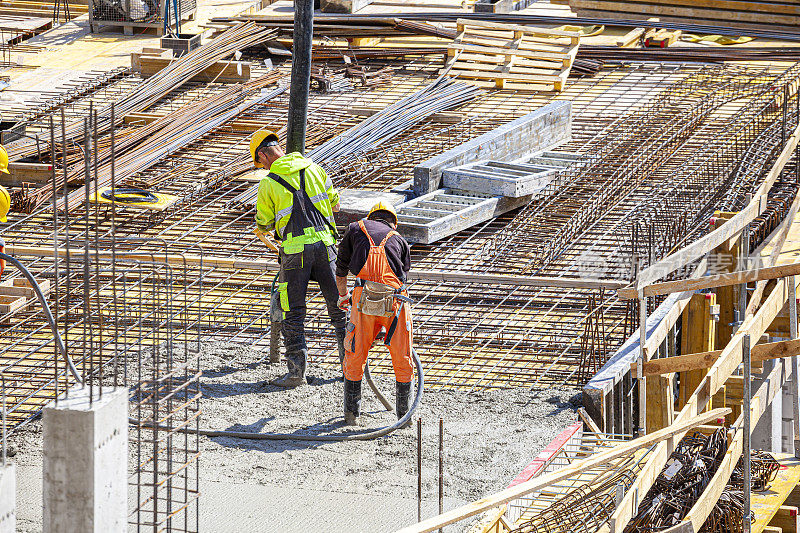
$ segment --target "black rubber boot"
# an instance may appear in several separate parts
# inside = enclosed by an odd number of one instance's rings
[[[402,418],[408,411],[411,392],[411,382],[396,382],[396,412],[398,420]],[[409,419],[402,427],[407,427],[411,425],[411,420]]]
[[[345,351],[344,342],[346,334],[345,328],[336,328],[335,332],[336,334],[338,351],[339,355],[340,365],[343,371],[343,363],[345,356]]]
[[[270,382],[273,385],[281,387],[290,388],[296,387],[306,383],[305,374],[307,350],[302,349],[298,350],[287,350],[286,354],[288,373]]]
[[[353,381],[345,379],[344,382],[344,413],[345,425],[358,425],[358,418],[360,414],[361,400],[361,381]]]

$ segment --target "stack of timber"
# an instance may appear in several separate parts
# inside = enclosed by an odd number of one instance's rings
[[[578,51],[580,39],[580,33],[474,20],[458,19],[457,24],[458,36],[448,48],[449,59],[445,67],[450,74],[484,87],[506,88],[523,91],[562,90]]]
[[[800,0],[753,1],[749,0],[628,0],[569,0],[569,7],[581,17],[603,17],[621,19],[656,16],[663,21],[687,22],[730,27],[776,29],[796,32],[800,24]]]

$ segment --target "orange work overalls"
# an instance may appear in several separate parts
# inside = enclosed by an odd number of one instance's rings
[[[413,376],[413,363],[411,354],[412,332],[412,321],[410,307],[398,299],[394,299],[393,313],[388,316],[376,316],[363,313],[357,309],[364,288],[358,285],[353,291],[350,321],[347,326],[345,342],[344,376],[349,381],[361,381],[369,352],[375,339],[383,328],[388,333],[396,315],[397,324],[388,346],[397,382],[409,383]],[[380,244],[376,245],[364,226],[363,221],[359,221],[360,230],[369,238],[370,248],[366,262],[356,277],[361,280],[380,283],[392,287],[406,297],[406,291],[402,289],[403,284],[392,270],[385,253],[385,243],[394,235],[398,235],[397,231],[391,230]]]

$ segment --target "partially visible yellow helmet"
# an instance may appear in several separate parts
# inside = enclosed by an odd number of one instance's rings
[[[0,184],[0,222],[4,223],[7,222],[7,215],[9,211],[11,203],[11,198],[9,193],[7,189]],[[5,152],[2,153],[5,154]]]
[[[396,225],[398,221],[397,213],[395,207],[391,203],[383,201],[379,201],[369,210],[368,219],[374,213],[378,211],[385,211],[389,213],[393,216]]]
[[[251,138],[249,147],[252,159],[256,168],[263,168],[263,165],[257,161],[256,152],[259,147],[264,141],[270,139],[271,136],[277,145],[280,139],[276,133],[270,130],[260,130],[255,132]]]
[[[0,172],[7,174],[9,174],[8,167],[9,162],[9,158],[7,153],[5,149],[0,144]]]

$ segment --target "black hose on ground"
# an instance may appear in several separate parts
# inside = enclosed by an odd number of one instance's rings
[[[199,430],[199,434],[210,437],[224,437],[254,440],[291,440],[333,442],[359,440],[369,440],[384,436],[398,429],[410,421],[421,400],[424,388],[424,377],[421,362],[416,352],[412,347],[412,355],[417,371],[417,384],[415,397],[408,411],[403,417],[393,424],[379,429],[335,435],[307,435],[272,433],[259,433],[228,431]],[[70,372],[79,384],[84,384],[69,354],[58,331],[55,320],[40,287],[31,273],[19,260],[7,254],[0,252],[0,257],[18,268],[30,283],[42,306],[45,316],[51,327],[55,341]],[[388,403],[369,377],[368,382],[384,405]],[[194,433],[196,431],[185,428],[178,428],[180,432]],[[134,418],[129,418],[129,424],[139,425],[139,421]],[[158,425],[158,429],[171,430],[175,429],[168,426]],[[147,427],[153,427],[153,424],[141,424]]]
[[[39,301],[42,306],[45,317],[49,323],[54,336],[55,341],[69,370],[73,377],[79,384],[83,384],[83,380],[77,370],[71,358],[68,354],[66,348],[60,335],[54,318],[40,287],[31,273],[18,259],[5,253],[0,252],[0,258],[12,264],[17,267],[28,281],[36,294]]]
[[[417,372],[417,384],[415,397],[407,413],[393,424],[379,429],[335,435],[308,435],[273,433],[260,433],[229,431],[200,430],[199,434],[210,437],[226,437],[253,440],[288,440],[334,442],[360,440],[370,440],[387,435],[403,426],[410,421],[421,400],[424,388],[424,377],[421,362],[415,350],[412,347],[412,355]]]
[[[259,433],[222,430],[206,430],[202,429],[198,431],[185,428],[178,428],[177,431],[185,433],[196,433],[209,437],[224,437],[251,440],[285,440],[300,441],[333,442],[364,440],[370,440],[387,435],[400,428],[410,421],[421,400],[424,388],[424,377],[421,362],[413,347],[412,354],[417,371],[417,385],[415,397],[407,413],[393,424],[379,429],[331,435],[314,435],[271,433]],[[158,425],[159,429],[167,431],[175,429],[168,426]],[[131,425],[139,425],[139,421],[134,418],[129,418]],[[144,423],[143,427],[154,427],[154,424]]]

